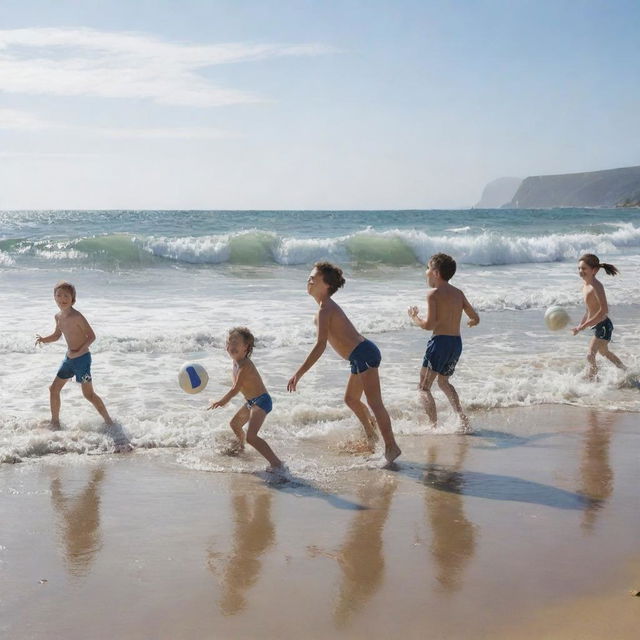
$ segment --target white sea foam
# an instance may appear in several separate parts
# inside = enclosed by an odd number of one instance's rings
[[[253,229],[228,234],[178,237],[113,235],[55,241],[23,242],[10,250],[17,255],[32,255],[54,261],[72,261],[101,260],[128,264],[139,264],[145,255],[188,264],[221,264],[226,263],[256,265],[278,264],[285,266],[305,265],[323,259],[356,264],[380,264],[399,266],[425,263],[433,253],[442,252],[454,255],[459,263],[485,266],[536,263],[549,263],[577,259],[584,251],[616,256],[621,250],[640,246],[640,228],[630,223],[616,223],[615,230],[605,233],[586,233],[516,236],[495,232],[467,233],[470,227],[450,228],[452,235],[435,234],[415,229],[395,229],[384,231],[364,230],[344,235],[320,238],[281,236],[275,233]],[[0,259],[10,264],[11,255],[2,251]]]

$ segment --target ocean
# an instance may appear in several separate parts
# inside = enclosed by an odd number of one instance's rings
[[[306,294],[306,279],[315,260],[328,259],[344,267],[347,283],[334,297],[361,332],[379,345],[384,359],[380,371],[384,399],[398,435],[424,434],[427,429],[415,387],[429,334],[412,325],[405,310],[412,304],[424,308],[426,286],[423,267],[433,252],[453,254],[459,268],[451,283],[463,289],[482,318],[479,327],[463,329],[464,352],[452,379],[475,430],[490,429],[492,409],[564,403],[607,410],[640,412],[640,393],[632,381],[640,370],[640,215],[638,210],[558,209],[554,210],[340,211],[36,211],[0,212],[0,463],[37,462],[50,454],[67,454],[71,460],[111,451],[112,445],[94,409],[71,382],[62,390],[62,431],[54,433],[42,428],[49,416],[48,388],[66,351],[63,341],[35,348],[35,334],[49,335],[54,326],[53,284],[64,278],[77,287],[77,308],[86,316],[98,337],[92,348],[94,387],[141,455],[173,452],[179,464],[202,469],[248,471],[265,465],[255,454],[232,458],[220,454],[231,433],[227,423],[242,401],[238,397],[222,410],[206,411],[207,404],[223,395],[231,384],[231,363],[223,347],[229,327],[247,325],[257,337],[254,360],[275,402],[261,432],[280,457],[300,472],[315,469],[326,442],[338,444],[359,434],[358,422],[342,402],[349,367],[328,348],[322,359],[301,381],[295,394],[286,393],[286,384],[314,343],[316,302]],[[628,375],[601,361],[597,384],[582,379],[590,332],[573,337],[568,329],[550,333],[542,320],[547,306],[563,304],[576,324],[584,313],[576,262],[582,252],[592,252],[621,269],[618,277],[602,276],[615,329],[611,348],[629,368]],[[211,379],[202,394],[186,395],[177,385],[177,370],[187,361],[203,363]],[[435,390],[443,435],[458,430],[443,396]],[[335,455],[332,470],[362,463]],[[295,452],[307,450],[309,454],[287,460],[295,442]]]

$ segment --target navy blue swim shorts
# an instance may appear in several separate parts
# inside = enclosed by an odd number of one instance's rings
[[[381,362],[381,354],[378,348],[372,341],[365,339],[357,345],[349,356],[348,360],[351,366],[351,374],[357,374],[362,373],[370,368],[378,368]]]
[[[89,351],[81,356],[74,358],[65,357],[57,373],[57,377],[64,379],[69,379],[75,375],[77,383],[84,383],[92,381],[91,370],[91,355]]]
[[[428,342],[423,362],[423,367],[431,369],[437,373],[445,376],[449,376],[453,374],[462,351],[462,341],[460,336],[440,335],[434,335]]]
[[[595,337],[606,341],[610,341],[612,336],[613,329],[613,325],[610,319],[608,317],[590,329],[594,332]]]

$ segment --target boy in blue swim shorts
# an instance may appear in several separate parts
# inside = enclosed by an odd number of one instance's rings
[[[221,399],[212,403],[207,409],[213,409],[225,406],[236,394],[241,393],[246,397],[246,402],[233,417],[230,421],[230,425],[238,440],[237,446],[232,449],[231,453],[236,453],[243,450],[245,441],[252,446],[269,461],[268,472],[277,472],[285,469],[284,465],[265,440],[258,436],[258,432],[264,422],[267,415],[272,409],[272,399],[266,388],[256,367],[250,358],[255,344],[255,338],[249,329],[245,327],[235,327],[229,331],[226,343],[226,349],[233,362],[233,386]],[[248,425],[246,437],[242,428],[248,421]]]
[[[355,328],[339,305],[332,299],[332,295],[345,284],[342,269],[328,262],[317,262],[314,267],[307,281],[307,291],[317,302],[319,309],[315,317],[317,332],[316,343],[304,362],[288,382],[287,391],[295,391],[300,378],[311,368],[324,352],[328,342],[342,358],[349,361],[351,371],[344,398],[346,404],[356,414],[364,429],[371,448],[375,439],[375,421],[380,430],[385,444],[385,459],[391,464],[401,453],[393,434],[390,418],[382,400],[378,370],[381,360],[380,351],[374,343],[364,338]],[[368,407],[361,400],[363,392],[366,398]],[[374,423],[369,407],[375,417]]]
[[[45,336],[36,335],[36,344],[39,345],[57,341],[63,335],[68,347],[66,355],[50,388],[51,428],[55,430],[60,429],[60,420],[59,416],[61,403],[60,394],[61,390],[70,379],[75,377],[76,382],[80,383],[84,397],[93,405],[109,427],[114,427],[114,423],[109,414],[102,400],[93,390],[91,370],[91,355],[88,349],[96,337],[90,325],[84,316],[72,306],[76,303],[76,289],[71,283],[61,281],[54,286],[54,300],[61,311],[55,315],[55,328],[52,334]],[[128,442],[122,446],[128,448]]]
[[[469,317],[468,326],[473,327],[479,323],[479,316],[467,300],[463,292],[448,283],[456,271],[456,261],[446,254],[440,253],[430,257],[425,274],[428,284],[431,288],[426,295],[427,314],[424,319],[420,317],[417,307],[413,306],[408,309],[408,315],[416,325],[426,330],[432,330],[433,334],[427,345],[421,369],[419,387],[422,403],[431,426],[435,427],[437,423],[437,411],[431,391],[432,384],[435,380],[448,399],[464,430],[469,429],[468,417],[463,412],[457,392],[449,380],[454,371],[462,351],[462,343],[460,335],[460,324],[463,311]]]

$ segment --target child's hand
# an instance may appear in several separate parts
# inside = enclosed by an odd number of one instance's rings
[[[223,400],[219,400],[214,402],[206,409],[209,410],[222,407],[225,406],[226,402],[221,401]]]
[[[36,345],[41,345],[45,343],[44,340],[44,338],[38,334],[36,334],[35,346]]]
[[[469,327],[473,327],[476,326],[479,322],[479,320],[477,319],[469,319],[467,323],[468,328]]]
[[[296,388],[299,377],[296,373],[294,376],[292,376],[288,382],[287,387],[288,392],[292,392],[296,391]]]
[[[581,330],[577,327],[575,327],[571,329],[573,336],[577,335],[580,331]]]
[[[416,306],[412,306],[408,307],[407,312],[410,318],[414,319],[418,314],[418,307]]]

